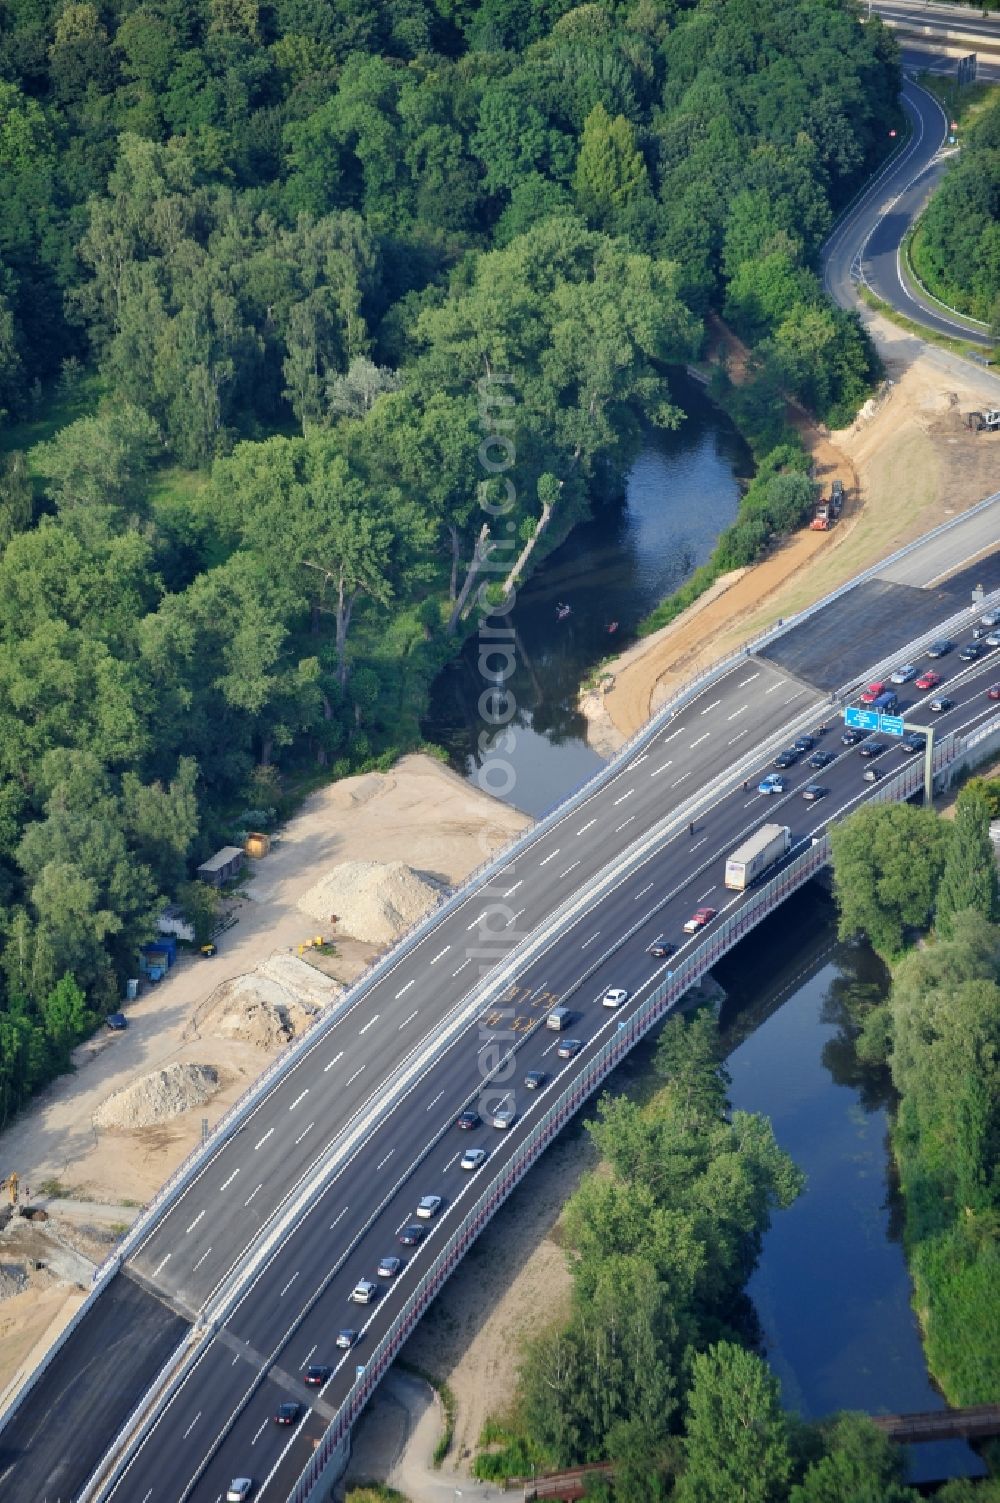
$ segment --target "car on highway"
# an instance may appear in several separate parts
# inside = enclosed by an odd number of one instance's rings
[[[356,1344],[359,1339],[359,1334],[354,1328],[344,1328],[339,1331],[336,1338],[335,1343],[338,1349],[349,1350]]]
[[[780,794],[784,792],[786,787],[786,780],[778,774],[768,774],[758,785],[758,793],[765,795]]]
[[[884,775],[882,770],[878,766],[872,765],[867,768],[863,775],[864,781],[872,783],[879,781]]]
[[[384,1279],[395,1278],[402,1270],[404,1266],[402,1259],[394,1255],[387,1255],[380,1259],[377,1269],[377,1277]]]
[[[479,1126],[481,1122],[480,1114],[473,1109],[467,1109],[462,1111],[456,1120],[456,1124],[459,1129],[468,1131],[473,1130]]]
[[[852,746],[858,744],[863,738],[866,733],[853,727],[844,731],[841,737],[841,743],[845,746]]]
[[[959,656],[962,661],[970,662],[978,659],[981,655],[983,649],[979,642],[973,641],[969,641],[960,649]]]
[[[242,1477],[233,1478],[226,1493],[226,1503],[243,1503],[251,1497],[254,1484],[252,1478]]]
[[[955,701],[951,698],[947,696],[939,696],[932,700],[929,705],[929,709],[935,713],[944,713],[955,707]]]
[[[650,955],[657,958],[667,958],[676,952],[676,945],[672,942],[666,939],[665,935],[658,935],[649,946],[647,952]]]
[[[512,1126],[516,1118],[516,1110],[512,1105],[503,1104],[492,1111],[491,1122],[495,1129],[505,1130]]]
[[[1000,626],[1000,609],[991,609],[980,618],[980,624],[988,628],[995,628]]]
[[[616,1008],[622,1005],[627,1001],[629,994],[627,990],[622,988],[609,988],[605,993],[602,999],[602,1005],[607,1008]]]
[[[992,631],[984,640],[987,647],[994,648],[1000,646],[1000,631]]]
[[[684,932],[690,934],[696,933],[703,928],[716,916],[717,910],[710,906],[702,906],[683,925]]]
[[[905,684],[917,678],[919,671],[918,666],[908,663],[901,666],[892,672],[890,676],[890,682],[896,684]]]
[[[829,789],[825,787],[811,782],[802,789],[802,797],[805,802],[817,802],[828,794]]]
[[[793,748],[801,754],[812,751],[816,744],[816,739],[814,735],[804,734],[793,740]]]
[[[988,698],[992,701],[1000,700],[1000,683],[989,686],[986,692]]]
[[[836,760],[835,754],[831,752],[819,751],[808,759],[808,766],[819,771],[832,763]]]
[[[785,769],[789,768],[797,763],[800,757],[801,753],[793,747],[789,747],[778,754],[774,759],[773,765],[777,768],[781,769]]]
[[[944,656],[954,650],[955,644],[951,639],[944,638],[933,641],[926,650],[927,656],[936,659]]]
[[[362,1279],[354,1287],[350,1296],[351,1302],[362,1304],[370,1304],[377,1294],[377,1285],[370,1280]]]
[[[421,1219],[430,1220],[436,1215],[442,1204],[442,1197],[437,1195],[426,1195],[419,1200],[416,1210],[416,1216]]]
[[[914,732],[907,732],[901,739],[900,744],[901,750],[908,754],[912,754],[923,750],[926,745],[926,737],[921,734]]]
[[[461,1170],[474,1171],[479,1169],[486,1160],[488,1156],[487,1150],[483,1148],[470,1148],[465,1151],[460,1161]]]
[[[275,1413],[275,1423],[281,1426],[293,1425],[297,1420],[301,1412],[301,1405],[293,1400],[281,1404]]]
[[[886,743],[875,741],[867,741],[859,749],[859,755],[864,758],[872,759],[881,756],[889,749]]]
[[[915,681],[915,688],[926,691],[934,688],[942,682],[941,675],[934,670],[928,669],[923,672]]]
[[[307,1386],[321,1387],[327,1382],[331,1375],[332,1369],[328,1364],[311,1364],[307,1369],[303,1380]]]
[[[562,1059],[570,1059],[574,1057],[579,1053],[583,1046],[582,1040],[574,1038],[565,1038],[559,1044],[557,1050],[557,1056]]]
[[[886,687],[885,681],[874,681],[869,683],[860,696],[860,703],[864,705],[871,705],[885,691]]]
[[[524,1084],[527,1089],[534,1090],[540,1089],[546,1082],[548,1078],[546,1072],[535,1070],[527,1073],[524,1078]]]
[[[398,1240],[402,1246],[415,1246],[421,1242],[425,1234],[425,1229],[417,1223],[411,1223],[404,1226],[398,1235]]]

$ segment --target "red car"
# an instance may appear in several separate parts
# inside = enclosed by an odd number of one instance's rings
[[[1000,700],[1000,683],[992,685],[988,688],[987,693],[989,699],[995,701]]]
[[[922,690],[928,690],[933,688],[941,683],[941,675],[933,670],[925,670],[915,681],[915,687]]]
[[[886,686],[885,681],[874,681],[867,686],[860,696],[860,703],[866,705],[872,704],[885,690]]]
[[[717,910],[712,907],[705,906],[698,909],[695,913],[683,926],[684,932],[691,934],[696,932],[708,924],[716,915]]]

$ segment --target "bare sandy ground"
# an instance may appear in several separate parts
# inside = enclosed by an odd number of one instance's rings
[[[761,563],[726,577],[675,621],[607,664],[604,686],[581,697],[591,742],[605,755],[619,745],[685,682],[782,618],[790,616],[909,541],[992,493],[1000,482],[1000,438],[966,431],[962,414],[1000,401],[1000,378],[928,346],[874,315],[868,321],[893,384],[876,404],[876,413],[837,433],[828,433],[802,418],[795,423],[817,460],[817,478],[827,485],[836,473],[843,477],[849,495],[843,519],[828,533],[798,532]]]
[[[456,884],[494,848],[515,836],[528,822],[523,814],[480,793],[429,756],[406,756],[390,773],[349,778],[313,794],[272,845],[271,853],[256,865],[237,910],[238,923],[223,936],[215,959],[182,958],[165,980],[128,1006],[130,1025],[127,1033],[99,1035],[76,1051],[76,1072],[55,1082],[0,1137],[0,1178],[15,1169],[32,1191],[52,1180],[73,1196],[118,1203],[147,1201],[200,1137],[203,1118],[212,1125],[264,1067],[269,1056],[247,1042],[220,1038],[200,1025],[210,996],[222,983],[249,972],[277,951],[295,950],[317,927],[297,907],[298,898],[331,866],[349,860],[399,860],[449,886]],[[130,1133],[100,1133],[94,1125],[94,1111],[112,1093],[145,1073],[174,1061],[212,1065],[220,1074],[221,1088],[204,1107],[157,1126]],[[352,980],[377,953],[374,947],[346,940],[323,966],[344,981]]]

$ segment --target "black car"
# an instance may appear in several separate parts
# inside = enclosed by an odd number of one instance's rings
[[[405,1246],[414,1246],[421,1242],[425,1234],[425,1228],[414,1223],[405,1225],[399,1235],[399,1242]]]
[[[654,957],[661,958],[665,958],[674,954],[677,948],[675,944],[667,940],[664,936],[660,935],[649,945],[647,953]]]
[[[307,1369],[304,1379],[305,1385],[321,1387],[326,1383],[331,1375],[332,1369],[328,1365],[320,1364],[312,1364]]]
[[[804,734],[795,739],[793,743],[793,748],[801,754],[812,751],[816,744],[816,739],[814,735]]]
[[[820,751],[815,753],[809,759],[808,764],[812,769],[821,770],[835,761],[835,753]]]
[[[546,1072],[535,1070],[527,1073],[524,1078],[524,1084],[526,1088],[533,1090],[539,1089],[544,1085],[548,1078]]]
[[[481,1119],[479,1113],[472,1109],[463,1110],[456,1120],[456,1125],[463,1130],[472,1130],[478,1127],[481,1123]]]
[[[916,733],[906,733],[901,740],[901,749],[905,752],[910,754],[922,751],[926,745],[926,736]]]
[[[882,755],[888,748],[886,743],[875,741],[869,741],[862,745],[859,750],[859,756],[866,758],[874,758]]]
[[[938,639],[930,644],[926,651],[926,655],[931,658],[939,658],[945,656],[954,649],[955,643],[949,639]]]
[[[287,1402],[280,1405],[275,1415],[275,1423],[282,1426],[291,1425],[297,1421],[301,1412],[301,1405],[296,1402]]]
[[[960,649],[959,656],[962,661],[970,662],[974,661],[980,657],[983,650],[981,645],[975,641],[970,641]]]
[[[828,794],[829,789],[823,786],[812,783],[805,786],[802,791],[802,797],[805,802],[817,802]]]
[[[860,730],[852,728],[844,731],[841,737],[841,743],[846,746],[853,746],[860,742],[866,733]]]
[[[779,769],[786,769],[796,764],[801,754],[798,750],[793,747],[780,752],[774,759],[773,765]]]

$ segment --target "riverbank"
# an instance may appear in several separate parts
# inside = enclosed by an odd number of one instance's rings
[[[964,427],[964,412],[996,401],[997,378],[925,346],[875,316],[866,321],[888,372],[889,383],[848,428],[829,434],[804,417],[795,425],[816,461],[818,479],[828,485],[833,474],[848,471],[852,490],[841,522],[830,533],[797,532],[760,563],[725,576],[676,620],[606,663],[579,697],[592,747],[606,757],[646,721],[651,713],[687,681],[780,619],[799,611],[914,538],[978,502],[996,488],[1000,451],[991,436],[973,434]]]

